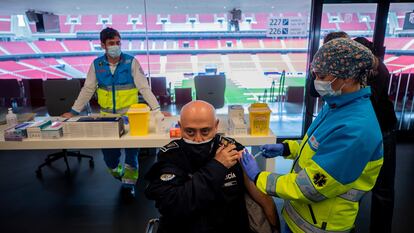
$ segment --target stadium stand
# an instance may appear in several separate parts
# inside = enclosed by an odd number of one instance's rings
[[[267,48],[283,48],[283,47],[282,43],[280,39],[274,39],[264,38],[266,39],[262,39],[264,47]]]
[[[115,14],[113,15],[112,16],[112,27],[115,28],[120,31],[129,31],[133,30],[133,24],[131,23],[128,24],[129,20],[128,15],[119,14]]]
[[[221,49],[225,49],[225,48],[229,49],[233,49],[237,47],[237,44],[235,39],[221,39],[220,41]]]
[[[62,60],[69,65],[74,68],[80,71],[85,74],[87,73],[91,64],[96,57],[97,56],[83,56],[81,57],[63,57]]]
[[[336,23],[330,23],[329,21],[329,17],[327,13],[324,13],[322,14],[321,29],[328,30],[337,30],[337,26]]]
[[[10,16],[1,16],[0,14],[0,32],[10,32],[11,30],[11,25]]]
[[[363,31],[368,30],[367,26],[365,22],[359,22],[359,19],[357,14],[355,13],[343,13],[339,14],[343,22],[338,23],[340,30],[347,31]]]
[[[74,52],[91,51],[91,47],[89,41],[85,40],[66,40],[62,42],[68,50]]]
[[[243,48],[253,48],[257,49],[261,48],[260,41],[261,40],[255,39],[241,39],[242,45],[243,43]]]
[[[104,27],[104,25],[100,22],[98,22],[98,16],[96,15],[83,15],[79,18],[81,18],[81,23],[79,24],[75,24],[74,26],[74,30],[75,32],[82,31],[99,31],[103,29]]]
[[[157,15],[147,15],[146,20],[147,18],[147,22],[146,23],[149,31],[161,31],[163,28],[163,26],[161,22],[158,22],[158,20]]]
[[[307,39],[290,39],[288,40],[284,40],[284,42],[286,46],[286,48],[307,48],[307,41],[308,43]]]
[[[195,41],[193,40],[178,40],[178,43],[179,49],[194,49],[195,47]]]
[[[255,20],[256,22],[251,25],[251,28],[255,30],[265,30],[267,28],[267,24],[268,18],[271,16],[267,13],[256,13],[255,16]]]
[[[164,40],[155,40],[153,41],[152,41],[154,45],[154,49],[159,50],[164,50]]]
[[[170,15],[170,21],[172,24],[179,23],[187,23],[187,16],[184,14],[174,14]]]
[[[394,38],[386,37],[384,43],[387,49],[392,50],[397,50],[401,49],[405,47],[407,43],[408,43],[414,38]]]
[[[198,45],[198,48],[201,49],[216,49],[218,48],[218,44],[217,40],[199,40],[197,41]]]
[[[35,52],[28,44],[27,42],[0,42],[0,46],[11,54],[34,54]]]
[[[214,15],[212,14],[198,14],[198,18],[200,23],[214,23],[215,21],[214,19]]]
[[[57,68],[56,67],[60,65],[54,58],[47,58],[45,59],[29,59],[19,60],[20,64],[29,65],[29,66],[33,66],[37,69],[49,72],[49,73],[56,74],[63,77],[70,77],[68,74],[62,71]]]
[[[33,41],[34,44],[41,52],[46,53],[54,53],[65,52],[65,50],[62,46],[60,41]]]

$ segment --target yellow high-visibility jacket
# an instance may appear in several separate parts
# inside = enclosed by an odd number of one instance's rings
[[[285,202],[282,214],[290,229],[294,232],[349,232],[353,227],[359,208],[359,201],[364,194],[373,188],[383,162],[383,148],[381,131],[369,98],[370,94],[370,88],[364,88],[356,92],[337,96],[324,97],[326,103],[322,110],[308,130],[301,143],[294,141],[285,141],[289,149],[287,158],[295,160],[291,172],[283,175],[267,172],[261,172],[257,177],[256,186],[264,193],[282,198]]]

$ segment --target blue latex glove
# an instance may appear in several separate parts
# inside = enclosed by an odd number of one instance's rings
[[[241,163],[244,170],[249,179],[254,182],[257,176],[261,171],[258,166],[257,162],[256,162],[254,157],[246,150],[244,150],[242,154]]]
[[[262,155],[263,157],[268,158],[273,158],[278,156],[282,156],[284,151],[284,147],[282,143],[279,143],[275,144],[267,144],[261,147]]]

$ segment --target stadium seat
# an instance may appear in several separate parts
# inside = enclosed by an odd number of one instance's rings
[[[196,100],[203,100],[213,105],[216,109],[224,107],[224,97],[226,85],[225,75],[199,75],[194,78],[194,83],[196,91]]]

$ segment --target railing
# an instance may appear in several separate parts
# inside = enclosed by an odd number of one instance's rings
[[[397,130],[403,131],[414,130],[414,115],[413,111],[414,103],[414,74],[412,74],[412,70],[409,70],[409,72],[405,71],[397,72],[391,74],[389,83],[388,88],[388,94],[390,98],[393,102],[398,122],[397,123]]]

